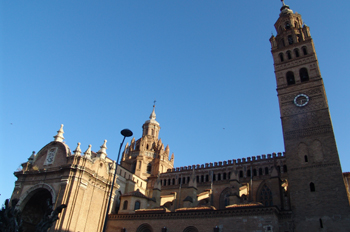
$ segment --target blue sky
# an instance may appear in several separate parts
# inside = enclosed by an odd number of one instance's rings
[[[141,135],[143,123],[149,118],[155,98],[157,119],[161,126],[160,137],[175,155],[175,167],[228,160],[284,151],[274,72],[269,40],[279,15],[280,1],[175,0],[169,1],[118,1],[114,0],[94,1],[89,0],[81,1],[56,0],[44,1],[0,1],[0,127],[1,169],[0,186],[0,203],[11,196],[15,180],[13,173],[34,151],[38,151],[52,140],[60,126],[64,123],[65,141],[73,151],[79,141],[84,152],[90,143],[96,152],[107,138],[108,156],[115,159],[122,139],[120,131],[125,128],[132,129],[137,140]],[[344,172],[350,171],[350,135],[350,108],[349,29],[346,22],[350,4],[347,0],[335,5],[332,1],[316,1],[288,0],[291,9],[300,13],[311,31],[325,85],[342,167]]]

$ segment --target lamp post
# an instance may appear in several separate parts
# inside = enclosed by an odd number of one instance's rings
[[[123,129],[121,132],[122,136],[123,134],[123,139],[120,145],[120,146],[117,159],[116,161],[116,165],[114,173],[113,180],[110,191],[109,197],[106,214],[105,216],[105,220],[103,230],[103,232],[107,231],[106,230],[107,221],[108,217],[108,213],[110,208],[111,199],[113,191],[115,180],[117,172],[117,169],[119,161],[121,149],[126,137],[129,137],[133,135],[133,132],[131,130],[127,129]]]

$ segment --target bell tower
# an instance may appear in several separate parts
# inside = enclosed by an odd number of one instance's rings
[[[142,127],[142,137],[135,141],[134,137],[129,145],[129,143],[126,144],[121,163],[121,167],[122,166],[131,172],[143,179],[152,179],[152,181],[156,179],[159,173],[166,172],[168,168],[173,168],[174,161],[174,157],[173,153],[170,157],[170,149],[167,144],[166,148],[159,137],[160,125],[156,120],[155,105],[153,105],[153,109],[148,121],[147,119]]]
[[[286,160],[288,168],[288,180],[295,231],[319,231],[323,228],[336,231],[350,231],[350,208],[345,188],[335,139],[323,80],[321,76],[314,44],[310,34],[310,28],[303,23],[301,15],[292,11],[282,0],[282,6],[279,17],[274,26],[277,32],[276,37],[272,35],[270,39],[272,57],[273,55],[275,73],[286,155]]]

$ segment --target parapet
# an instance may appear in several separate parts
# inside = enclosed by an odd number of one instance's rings
[[[274,152],[271,154],[264,154],[256,156],[251,156],[251,157],[235,159],[224,161],[220,161],[212,163],[199,164],[180,167],[173,168],[171,169],[167,169],[167,173],[175,172],[179,172],[183,171],[205,169],[219,167],[231,166],[235,164],[238,165],[246,164],[248,163],[252,164],[257,163],[264,161],[269,161],[269,160],[285,158],[285,152],[280,152],[276,153]]]

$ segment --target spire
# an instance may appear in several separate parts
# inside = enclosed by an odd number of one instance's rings
[[[89,145],[88,148],[84,153],[84,157],[91,159],[91,145]]]
[[[152,120],[155,120],[156,119],[155,108],[155,102],[157,101],[154,101],[153,110],[149,118]]]
[[[54,136],[55,140],[53,141],[59,142],[63,142],[64,139],[63,134],[64,133],[63,128],[64,125],[62,123],[61,126],[56,136]]]
[[[154,101],[153,109],[151,114],[149,118],[151,120],[148,120],[144,123],[153,123],[159,125],[159,124],[156,120],[155,106],[155,102],[157,101]]]
[[[104,142],[102,146],[100,146],[100,149],[97,153],[100,157],[104,159],[107,155],[106,151],[107,147],[106,146],[107,140],[104,140]]]
[[[79,156],[81,155],[81,151],[80,147],[81,143],[79,142],[78,141],[76,149],[72,152],[74,152],[74,155]]]

